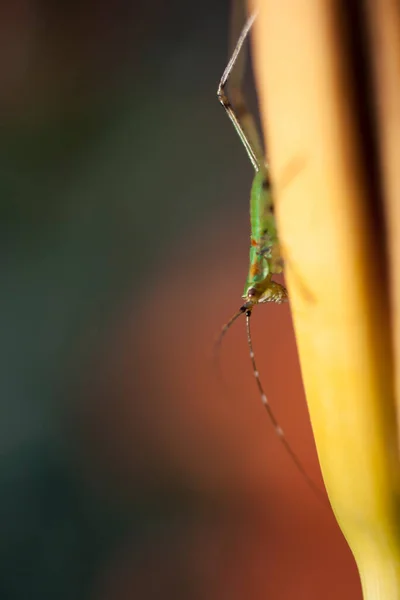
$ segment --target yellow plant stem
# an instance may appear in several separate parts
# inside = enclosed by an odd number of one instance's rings
[[[256,79],[267,151],[277,198],[277,216],[297,341],[310,415],[324,480],[335,515],[355,557],[360,572],[365,600],[381,599],[400,600],[400,576],[399,469],[390,330],[389,293],[386,277],[384,239],[374,227],[368,173],[355,116],[358,110],[349,63],[345,52],[339,9],[344,3],[325,0],[261,0],[253,36]]]
[[[379,125],[379,140],[385,197],[385,210],[388,231],[387,242],[387,249],[391,258],[390,265],[392,312],[392,328],[393,344],[395,352],[395,369],[398,430],[400,426],[400,267],[400,186],[399,167],[400,145],[400,3],[396,0],[369,0],[368,4],[369,26],[371,41],[373,45],[372,58],[377,100],[376,101]]]

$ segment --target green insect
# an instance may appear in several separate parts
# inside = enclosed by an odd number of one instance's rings
[[[262,402],[267,411],[276,432],[293,461],[309,485],[320,498],[323,494],[310,477],[299,459],[290,446],[269,403],[261,382],[253,349],[250,322],[253,309],[256,305],[271,302],[280,304],[289,301],[286,287],[273,280],[273,275],[282,273],[283,266],[274,211],[273,197],[269,173],[261,143],[254,120],[247,108],[241,90],[243,72],[239,74],[236,68],[236,78],[233,70],[238,61],[242,47],[256,18],[255,13],[246,21],[229,62],[222,76],[217,93],[219,99],[235,128],[256,171],[251,190],[250,209],[251,237],[249,270],[242,297],[244,301],[241,307],[224,326],[217,341],[218,348],[224,335],[238,318],[244,314],[246,321],[247,338],[253,371]],[[231,104],[225,90],[228,83],[230,95],[235,102]]]

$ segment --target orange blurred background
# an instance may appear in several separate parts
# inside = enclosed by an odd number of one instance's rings
[[[250,164],[216,98],[216,88],[227,57],[229,3],[204,2],[189,14],[182,0],[170,3],[114,2],[53,3],[23,0],[3,4],[0,16],[1,61],[0,70],[2,225],[1,303],[2,361],[0,547],[4,567],[0,576],[1,598],[88,598],[106,600],[169,598],[253,598],[362,598],[354,561],[329,509],[319,503],[286,454],[263,409],[252,374],[243,321],[239,320],[223,340],[221,361],[224,383],[218,377],[212,359],[213,342],[221,327],[239,307],[247,266],[249,233],[248,200],[252,176]],[[252,323],[256,356],[263,384],[290,443],[315,481],[322,485],[303,392],[289,306],[267,306],[255,310]],[[255,107],[252,79],[245,83]]]

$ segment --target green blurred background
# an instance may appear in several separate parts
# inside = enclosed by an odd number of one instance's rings
[[[216,88],[227,59],[229,3],[206,0],[202,3],[87,0],[80,2],[17,0],[0,6],[0,105],[1,279],[0,598],[10,600],[163,598],[168,599],[349,598],[361,597],[353,561],[329,511],[318,504],[282,449],[263,412],[251,371],[243,324],[230,330],[221,353],[225,384],[217,379],[211,360],[213,340],[223,324],[239,306],[248,257],[248,197],[252,176],[251,166],[216,98]],[[318,483],[320,476],[308,421],[288,306],[256,310],[254,340],[263,379],[289,439]]]

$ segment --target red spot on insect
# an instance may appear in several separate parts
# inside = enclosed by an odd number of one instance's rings
[[[257,247],[258,245],[257,241],[253,238],[251,238],[251,246],[253,247]]]
[[[251,265],[250,269],[250,273],[251,277],[255,277],[256,275],[260,273],[260,268],[258,264],[256,263],[255,263]]]

